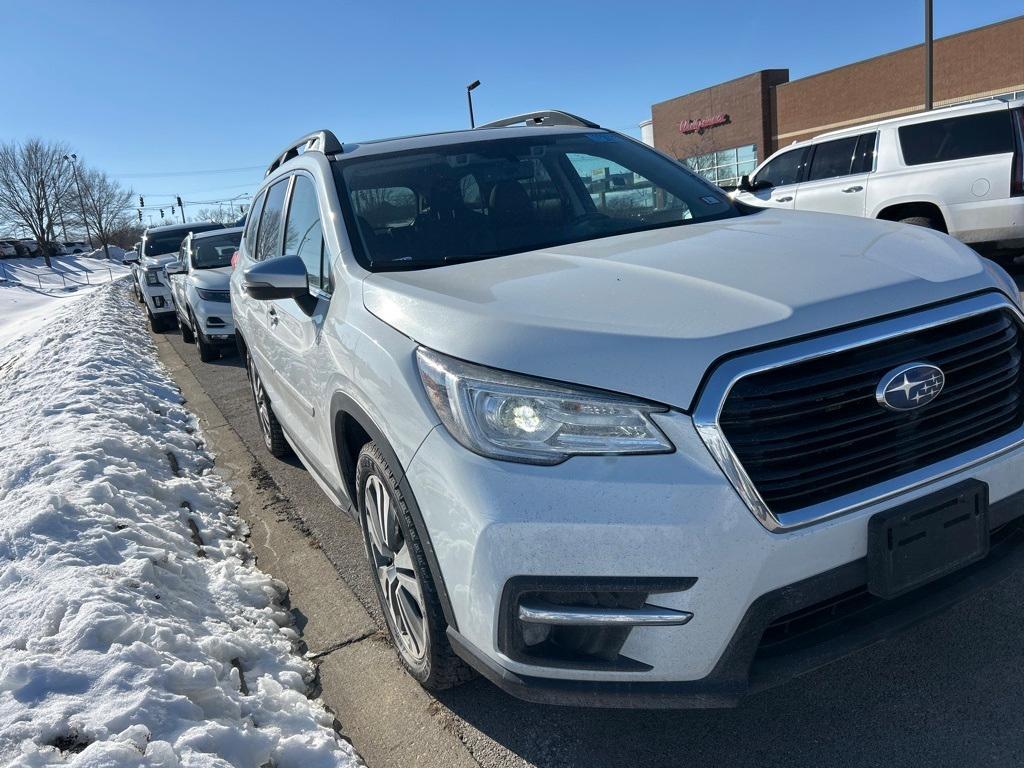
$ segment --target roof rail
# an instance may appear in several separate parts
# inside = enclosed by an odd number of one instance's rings
[[[266,170],[265,176],[269,175],[281,165],[299,155],[299,150],[305,151],[317,151],[326,155],[341,153],[343,148],[340,142],[332,131],[324,129],[312,132],[291,143],[283,152],[279,154]]]
[[[574,126],[590,128],[601,128],[598,124],[566,112],[557,110],[541,110],[533,112],[512,116],[478,126],[480,128],[495,128],[512,126],[522,124],[529,126]]]

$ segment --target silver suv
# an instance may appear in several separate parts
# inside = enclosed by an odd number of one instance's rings
[[[518,697],[547,702],[625,706],[722,706],[872,642],[1006,574],[1024,555],[1024,324],[1018,291],[1004,271],[944,233],[885,221],[748,207],[641,143],[563,112],[538,112],[467,131],[349,144],[322,130],[292,144],[270,164],[251,211],[230,283],[238,342],[247,364],[266,447],[277,457],[294,450],[331,499],[359,520],[382,611],[403,664],[425,687],[439,688],[463,681],[473,668]]]

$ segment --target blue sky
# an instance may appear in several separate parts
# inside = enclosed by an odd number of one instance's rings
[[[84,160],[103,168],[148,197],[147,204],[169,203],[175,193],[192,202],[227,198],[252,190],[262,176],[261,170],[289,140],[319,127],[331,127],[344,141],[466,126],[465,84],[477,78],[484,84],[473,94],[478,121],[541,107],[559,107],[615,128],[632,130],[650,115],[650,104],[763,68],[789,67],[792,79],[920,42],[923,0],[703,2],[525,0],[478,2],[315,2],[191,0],[0,0],[2,30],[0,141],[36,136],[67,141]],[[935,0],[935,32],[938,37],[1021,14],[1020,0]]]

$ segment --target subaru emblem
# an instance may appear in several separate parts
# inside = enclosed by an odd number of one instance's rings
[[[886,408],[893,411],[908,411],[923,407],[937,398],[945,384],[945,376],[942,370],[936,366],[925,363],[911,363],[892,370],[883,377],[876,390],[876,400]]]

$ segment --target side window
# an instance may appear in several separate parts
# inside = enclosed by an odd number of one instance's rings
[[[281,234],[283,209],[289,178],[284,178],[269,188],[260,220],[255,255],[255,259],[260,261],[281,255]]]
[[[285,242],[284,253],[291,255],[297,255],[305,265],[310,285],[324,290],[322,282],[324,245],[321,227],[321,221],[316,192],[313,182],[306,176],[296,175],[285,228]]]
[[[797,183],[800,178],[807,152],[807,148],[800,148],[783,153],[767,163],[756,175],[752,182],[757,183],[766,182],[774,187]]]
[[[876,132],[859,135],[855,155],[852,173],[868,173],[874,170],[874,166],[877,136]]]
[[[915,165],[1014,152],[1013,130],[1009,110],[995,111],[930,121],[899,127],[898,132],[904,159],[907,165]]]
[[[264,203],[266,195],[266,191],[262,191],[257,197],[251,206],[246,221],[246,227],[244,236],[244,240],[247,252],[251,258],[255,258],[255,252],[256,236],[260,220],[260,216]]]
[[[820,143],[816,145],[807,180],[819,180],[849,175],[853,165],[858,137],[848,137]]]

